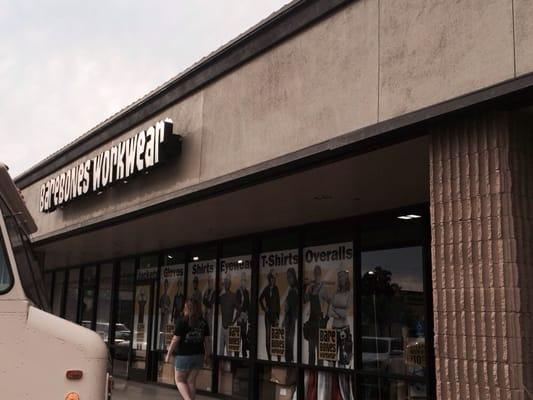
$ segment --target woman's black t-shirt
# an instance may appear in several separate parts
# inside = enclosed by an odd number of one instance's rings
[[[209,328],[207,323],[202,317],[198,322],[196,327],[191,327],[188,321],[180,317],[176,322],[174,333],[174,335],[180,337],[180,338],[175,351],[176,355],[191,355],[204,354],[204,338],[210,336]]]

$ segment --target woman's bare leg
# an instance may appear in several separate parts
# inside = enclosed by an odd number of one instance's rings
[[[190,371],[181,371],[175,370],[175,380],[177,388],[184,400],[193,400],[193,396],[192,398],[191,395],[189,388],[188,381],[188,377],[190,373]]]
[[[196,396],[196,389],[195,385],[197,376],[198,376],[199,371],[198,369],[194,369],[190,371],[188,378],[188,383],[191,396],[192,399],[194,400]]]

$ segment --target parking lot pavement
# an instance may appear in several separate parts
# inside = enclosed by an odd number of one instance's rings
[[[119,379],[115,379],[112,397],[113,400],[148,400],[152,399],[163,400],[175,400],[182,399],[177,390],[167,387],[163,387],[153,384],[146,384]],[[210,399],[209,397],[201,396],[197,396],[197,399],[202,400]]]

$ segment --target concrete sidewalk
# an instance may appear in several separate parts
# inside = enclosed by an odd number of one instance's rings
[[[149,383],[142,383],[115,378],[114,387],[112,394],[112,400],[142,400],[148,399],[167,400],[175,400],[182,399],[177,390],[172,388],[164,387]],[[210,399],[210,397],[202,396],[198,395],[196,398],[199,400],[205,400]]]

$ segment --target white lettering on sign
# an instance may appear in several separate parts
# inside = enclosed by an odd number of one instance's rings
[[[154,167],[179,153],[181,149],[181,137],[172,132],[172,122],[169,118],[158,122],[154,125],[119,143],[89,159],[75,166],[42,184],[40,189],[39,208],[41,212],[49,212],[82,196],[94,192],[98,193],[115,182],[118,182]]]

